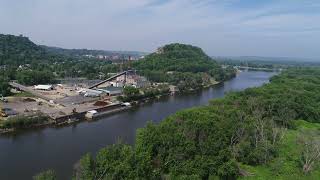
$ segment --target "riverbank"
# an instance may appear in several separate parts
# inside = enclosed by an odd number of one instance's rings
[[[6,179],[17,180],[30,178],[39,172],[49,169],[55,170],[59,179],[71,179],[73,166],[78,161],[80,157],[89,152],[94,155],[100,148],[117,143],[119,139],[123,142],[130,144],[135,144],[136,130],[146,126],[147,122],[153,122],[158,123],[170,115],[180,110],[197,106],[207,105],[209,100],[223,97],[227,92],[234,91],[239,91],[251,87],[257,87],[268,82],[268,79],[275,73],[259,72],[243,72],[233,79],[222,84],[216,86],[191,93],[177,94],[174,96],[164,96],[154,101],[146,102],[138,106],[135,106],[125,111],[111,115],[97,121],[85,121],[69,125],[57,126],[51,126],[48,128],[28,129],[0,136],[0,148],[2,152],[0,155],[0,162],[5,162],[0,164],[1,173],[0,174],[0,179]],[[16,173],[16,169],[20,169],[19,173]]]
[[[195,89],[189,89],[184,91],[170,92],[158,94],[154,96],[144,98],[134,101],[130,101],[130,103],[134,106],[140,105],[153,100],[159,99],[163,97],[170,96],[178,95],[189,94],[206,89],[208,89],[208,88],[223,84],[225,82],[221,82],[215,81],[209,84],[204,85],[199,88]]]
[[[284,178],[289,174],[296,173],[306,179],[311,176],[318,177],[319,169],[317,162],[320,158],[308,159],[312,154],[317,154],[320,146],[318,142],[319,128],[309,129],[304,128],[315,126],[314,122],[319,122],[320,114],[315,110],[319,107],[317,100],[320,96],[318,92],[319,86],[320,69],[297,69],[287,71],[273,78],[270,83],[257,88],[251,88],[241,92],[235,92],[227,95],[223,98],[216,100],[212,100],[208,106],[202,106],[180,111],[167,117],[160,123],[150,123],[144,128],[137,130],[136,144],[132,146],[120,143],[105,147],[98,152],[96,156],[86,155],[81,158],[79,167],[73,171],[77,178],[83,179],[82,174],[97,175],[102,178],[117,177],[121,179],[139,179],[146,177],[153,179],[164,177],[171,179],[190,177],[197,179],[229,178],[233,179],[241,177],[253,176],[262,178],[270,176]],[[255,167],[266,165],[272,161],[277,161],[269,167],[272,172],[267,176],[263,173],[253,174],[251,170],[244,169],[240,164]],[[295,131],[296,136],[284,139],[287,130]],[[294,144],[297,151],[293,152],[288,151]],[[281,170],[277,171],[281,167],[285,167],[286,171]],[[302,163],[293,163],[300,159]],[[100,169],[107,169],[102,174]],[[289,153],[288,159],[284,158]],[[305,119],[304,123],[299,119]],[[296,131],[300,123],[301,127]],[[288,143],[282,144],[285,140]],[[142,167],[143,171],[139,171]]]
[[[83,121],[88,120],[85,116],[88,111],[84,111],[82,112],[75,112],[69,115],[59,116],[61,117],[54,118],[47,116],[44,114],[38,114],[31,116],[18,116],[12,117],[2,121],[0,130],[0,134],[13,133],[20,130],[36,128],[40,128],[54,126],[59,126],[68,125],[79,122]],[[90,119],[93,120],[98,120],[95,118],[102,118],[105,116],[109,115],[126,110],[130,108],[129,106],[125,106],[121,103],[118,103],[110,105],[101,107],[93,109],[91,109],[97,111],[97,114],[94,119]],[[31,120],[36,118],[40,118],[43,120],[39,121],[31,121]]]
[[[136,107],[150,101],[159,99],[166,96],[175,95],[188,94],[218,85],[222,84],[223,82],[212,81],[211,83],[202,86],[196,89],[190,89],[182,91],[179,91],[175,93],[169,92],[158,94],[154,96],[142,98],[134,101],[130,101],[131,106],[123,106],[122,103],[118,103],[110,105],[78,112],[73,112],[72,114],[56,116],[47,116],[45,114],[41,114],[41,116],[46,116],[46,120],[46,121],[42,122],[38,122],[33,124],[29,124],[28,126],[22,126],[24,127],[19,126],[17,127],[0,129],[0,134],[8,134],[27,129],[34,129],[50,127],[65,126],[81,122],[88,120],[93,120],[95,121],[105,117],[106,116],[122,112],[129,109],[129,108]],[[98,112],[92,119],[87,119],[85,116],[88,112],[93,110]],[[25,115],[24,119],[28,119],[29,117]],[[11,121],[9,119],[1,122]],[[22,121],[20,124],[24,124]]]

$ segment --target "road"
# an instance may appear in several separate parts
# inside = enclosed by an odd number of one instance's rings
[[[37,97],[45,100],[50,101],[51,99],[37,92],[36,91],[25,86],[15,82],[9,82],[9,84],[13,87],[18,89],[29,93]]]

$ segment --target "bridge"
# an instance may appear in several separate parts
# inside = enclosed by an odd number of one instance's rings
[[[251,70],[266,71],[282,71],[282,69],[280,68],[268,68],[258,67],[244,66],[235,66],[233,67],[237,69],[241,70],[239,69]]]

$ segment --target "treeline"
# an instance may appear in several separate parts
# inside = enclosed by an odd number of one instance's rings
[[[85,77],[89,79],[106,78],[109,73],[114,73],[119,71],[121,67],[119,65],[111,64],[111,62],[92,59],[88,59],[74,56],[66,56],[66,55],[53,52],[47,50],[42,47],[35,44],[26,37],[21,36],[5,35],[0,35],[0,90],[3,95],[9,95],[10,91],[7,87],[9,80],[16,80],[20,83],[27,85],[44,84],[48,84],[56,82],[56,79],[68,77]],[[127,68],[128,65],[124,65],[123,68]]]
[[[222,69],[220,65],[208,56],[199,48],[190,45],[176,44],[166,45],[157,52],[147,56],[144,60],[140,60],[134,63],[128,62],[122,65],[116,64],[111,64],[111,61],[105,61],[93,59],[88,59],[81,56],[72,55],[75,52],[82,52],[82,50],[67,50],[56,48],[50,48],[36,45],[27,38],[22,36],[0,35],[0,76],[1,80],[5,80],[4,83],[0,83],[0,87],[5,86],[9,80],[16,80],[20,83],[27,85],[44,84],[54,83],[56,79],[68,77],[74,78],[79,77],[85,77],[89,79],[104,79],[108,77],[108,73],[113,73],[132,68],[137,69],[140,74],[145,76],[150,80],[154,82],[168,82],[179,87],[180,90],[196,89],[213,81],[223,81],[231,78],[235,76],[235,70],[232,68]],[[5,94],[11,93],[5,88],[0,90]]]
[[[16,76],[16,80],[20,83],[27,85],[44,84],[51,84],[56,82],[54,74],[50,71],[46,70],[39,71],[35,70],[22,70],[24,71],[19,71]]]
[[[21,64],[27,64],[33,62],[34,59],[39,60],[46,56],[45,51],[32,42],[26,37],[21,36],[7,35],[0,34],[0,66],[7,65],[19,66]]]
[[[232,58],[222,58],[216,57],[217,61],[221,64],[233,66],[248,66],[254,68],[278,69],[284,69],[292,67],[298,67],[296,66],[303,67],[310,67],[319,66],[320,64],[319,62],[315,61],[300,59],[295,59],[289,60],[289,58],[266,58],[260,57],[252,58],[254,57]]]
[[[19,79],[18,81],[24,84],[30,85],[42,82],[51,82],[55,77],[50,69],[46,68],[42,68],[35,71],[30,69],[36,66],[42,65],[42,67],[47,67],[49,62],[55,58],[48,54],[41,48],[32,42],[26,37],[21,36],[5,35],[0,34],[0,93],[5,96],[11,95],[8,81],[13,80]]]
[[[134,147],[122,144],[116,144],[100,150],[94,158],[89,154],[81,158],[79,167],[75,169],[74,176],[78,179],[159,179],[167,178],[176,179],[210,179],[215,178],[232,179],[251,172],[244,172],[239,164],[246,164],[255,166],[266,164],[278,155],[278,146],[285,130],[295,128],[293,120],[302,119],[311,122],[319,122],[320,116],[320,69],[292,69],[272,78],[270,83],[258,88],[253,88],[240,92],[231,93],[224,98],[211,101],[210,105],[181,111],[167,118],[159,124],[148,123],[146,127],[138,130]],[[301,171],[305,171],[308,166],[306,173],[317,167],[319,159],[310,164],[301,164]],[[299,148],[305,148],[304,144]]]
[[[208,84],[211,78],[216,81],[224,81],[231,78],[235,76],[235,70],[232,68],[223,69],[216,61],[212,59],[203,52],[200,48],[189,45],[179,44],[170,44],[158,49],[157,52],[151,54],[145,57],[145,59],[139,61],[133,64],[134,68],[136,68],[140,74],[144,75],[150,80],[156,82],[168,82],[171,84],[179,86],[183,89],[187,89],[191,88],[193,89],[201,87],[204,84]]]
[[[29,116],[19,116],[11,117],[7,120],[0,123],[0,129],[22,129],[29,128],[33,126],[42,124],[46,122],[49,122],[50,118],[41,114],[37,114],[39,115]]]
[[[137,88],[129,86],[126,86],[123,90],[123,94],[122,96],[118,96],[118,100],[124,102],[128,102],[140,100],[148,98],[154,98],[160,95],[167,94],[169,94],[170,90],[168,85],[160,85],[156,87],[141,88],[140,90]]]
[[[58,62],[42,63],[40,62],[31,64],[15,66],[5,66],[5,68],[0,69],[0,75],[2,79],[7,80],[16,80],[20,83],[27,85],[43,84],[47,84],[54,83],[56,79],[63,78],[70,78],[85,77],[89,79],[102,79],[108,77],[108,73],[115,73],[120,70],[120,66],[112,64],[109,62],[103,62],[95,60],[67,60],[63,62]]]
[[[99,50],[81,49],[66,49],[57,47],[41,46],[40,46],[48,52],[55,54],[57,54],[70,57],[82,57],[86,55],[90,55],[95,56],[99,55],[110,56],[119,56],[119,58],[130,57],[128,56],[135,57],[139,57],[146,54],[147,53],[132,51],[113,51]]]
[[[8,79],[4,77],[1,77],[0,75],[0,95],[5,96],[7,96],[11,94],[10,87],[8,81]]]

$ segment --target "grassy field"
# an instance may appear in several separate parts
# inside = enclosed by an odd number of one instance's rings
[[[240,179],[247,180],[268,180],[272,179],[283,180],[320,180],[320,167],[318,163],[309,174],[304,174],[302,170],[302,166],[300,157],[301,153],[301,148],[297,142],[297,138],[300,134],[302,130],[315,130],[320,131],[320,123],[311,123],[301,120],[295,122],[296,126],[296,130],[287,130],[281,144],[279,149],[278,156],[266,165],[260,166],[254,166],[242,165],[242,168],[251,173],[252,173],[252,176],[244,177]]]
[[[13,97],[33,97],[35,96],[30,93],[26,92],[20,92],[22,93],[17,93],[13,94]]]

